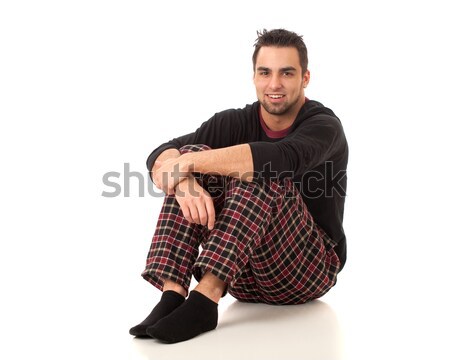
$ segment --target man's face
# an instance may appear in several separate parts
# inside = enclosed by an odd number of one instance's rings
[[[274,115],[289,115],[296,116],[300,108],[304,102],[304,89],[309,81],[309,70],[302,77],[302,70],[297,49],[293,47],[261,47],[257,56],[254,75],[254,82],[259,102],[268,113]]]

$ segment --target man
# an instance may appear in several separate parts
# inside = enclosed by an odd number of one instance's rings
[[[130,330],[131,335],[152,337],[168,343],[183,341],[216,328],[218,315],[217,303],[227,292],[241,301],[274,304],[301,304],[324,295],[334,285],[346,259],[346,239],[342,226],[346,186],[347,142],[340,122],[333,112],[320,103],[306,98],[304,92],[310,80],[306,47],[301,36],[283,29],[259,32],[253,56],[254,80],[258,101],[241,109],[232,109],[217,113],[193,133],[171,140],[150,153],[147,163],[153,181],[166,195],[149,252],[143,277],[163,292],[160,301],[145,320]],[[200,282],[187,297],[192,275]]]

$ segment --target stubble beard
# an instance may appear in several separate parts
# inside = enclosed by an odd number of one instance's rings
[[[261,104],[266,111],[270,114],[275,115],[283,115],[287,113],[292,110],[292,109],[300,100],[300,96],[297,96],[299,97],[292,102],[287,102],[277,105],[272,104],[265,100],[262,101]]]

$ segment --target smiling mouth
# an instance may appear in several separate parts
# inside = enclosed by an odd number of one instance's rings
[[[268,97],[272,99],[280,99],[284,97],[286,95],[274,94],[267,94]]]

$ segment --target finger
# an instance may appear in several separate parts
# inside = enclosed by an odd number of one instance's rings
[[[189,208],[190,207],[184,206],[182,206],[181,209],[183,213],[183,215],[188,222],[192,223],[193,221]]]
[[[205,202],[207,212],[208,220],[208,229],[211,230],[214,228],[215,220],[215,211],[214,204],[212,198],[211,199],[210,197],[206,199],[206,204]]]
[[[206,207],[206,203],[202,202],[198,205],[197,209],[199,214],[199,220],[202,226],[203,225],[207,225],[208,221],[208,215]]]
[[[195,204],[192,204],[189,209],[193,222],[198,224],[200,223],[199,216],[197,208]]]

